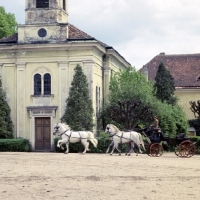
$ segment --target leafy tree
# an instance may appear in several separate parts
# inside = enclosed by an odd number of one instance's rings
[[[196,101],[198,102],[192,101],[189,102],[191,106],[190,108],[191,110],[194,114],[195,118],[196,118],[200,120],[200,100]]]
[[[10,36],[11,35],[15,33],[16,33],[16,29],[17,23],[15,17],[15,15],[10,13],[6,13],[5,9],[3,8],[5,7],[0,6],[0,39],[4,37]]]
[[[177,103],[177,99],[174,95],[175,88],[174,79],[170,73],[165,67],[163,63],[160,63],[160,64],[157,71],[155,79],[154,90],[155,88],[156,97],[162,101],[162,102],[166,102],[165,101],[170,104],[175,105]]]
[[[6,101],[6,95],[1,86],[1,80],[0,83],[0,138],[12,138],[13,136],[13,124],[10,117],[10,113],[11,111],[7,102]]]
[[[74,75],[69,94],[69,96],[66,101],[66,107],[65,112],[61,119],[62,122],[65,122],[70,125],[70,127],[74,130],[92,130],[93,126],[94,126],[93,121],[93,116],[94,110],[93,112],[92,102],[89,96],[89,91],[88,87],[87,78],[84,74],[80,65],[77,65],[75,69],[75,75]]]
[[[188,125],[186,117],[181,108],[177,105],[172,105],[165,102],[161,102],[160,100],[156,98],[154,91],[154,84],[146,79],[144,75],[138,72],[133,68],[131,68],[127,71],[120,71],[114,74],[111,78],[110,85],[109,90],[110,88],[109,98],[108,96],[109,101],[102,110],[103,126],[105,126],[109,123],[113,123],[121,129],[128,127],[122,121],[116,120],[116,117],[113,117],[112,114],[113,104],[115,107],[119,107],[117,110],[121,109],[118,101],[122,102],[131,101],[141,101],[140,108],[134,109],[134,117],[138,117],[137,125],[148,127],[151,122],[152,124],[153,118],[151,118],[155,115],[158,117],[160,126],[164,134],[168,134],[171,137],[181,132],[187,132]],[[149,108],[152,114],[150,119],[149,117],[145,118],[141,117],[142,109],[143,107]],[[127,109],[128,112],[126,112],[131,114],[130,116],[132,117],[132,110]]]

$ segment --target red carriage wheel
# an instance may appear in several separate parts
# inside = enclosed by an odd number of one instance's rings
[[[163,148],[161,144],[159,143],[155,143],[151,145],[150,148],[150,155],[154,157],[160,157],[163,153]]]
[[[184,158],[188,158],[193,156],[194,155],[196,150],[195,146],[191,141],[187,140],[182,142],[179,144],[179,151],[180,157]]]

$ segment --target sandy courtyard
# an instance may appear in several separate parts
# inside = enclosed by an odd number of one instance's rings
[[[64,199],[75,200],[133,200],[145,199],[148,200],[152,199],[159,200],[191,200],[200,199],[200,156],[196,155],[191,158],[180,158],[172,153],[164,153],[162,157],[156,158],[152,158],[144,154],[137,156],[133,154],[129,157],[124,155],[120,156],[116,155],[111,156],[107,154],[89,154],[84,155],[72,153],[65,155],[61,153],[21,153],[15,152],[11,153],[5,152],[0,152],[0,200],[53,200],[57,199],[60,200]]]

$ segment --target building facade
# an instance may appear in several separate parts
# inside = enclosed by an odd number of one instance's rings
[[[146,64],[143,67],[140,71],[141,71],[147,76],[148,80],[154,80],[157,72],[158,67],[161,62],[165,65],[166,69],[169,70],[174,79],[176,89],[174,94],[178,97],[179,101],[178,102],[181,107],[182,107],[184,112],[185,112],[187,119],[193,119],[195,118],[193,113],[190,108],[190,101],[196,101],[200,99],[200,54],[189,54],[171,55],[167,55],[164,53],[160,53],[160,54],[156,56]]]
[[[54,124],[59,122],[65,110],[66,104],[65,102],[68,96],[70,86],[73,79],[74,69],[78,63],[81,65],[84,73],[87,77],[89,85],[90,96],[92,100],[95,113],[94,122],[101,105],[105,101],[109,91],[109,82],[112,71],[118,71],[119,69],[126,70],[130,65],[115,49],[97,40],[74,26],[68,22],[68,4],[67,0],[25,0],[25,25],[18,25],[18,33],[6,38],[0,39],[0,77],[2,80],[2,86],[7,96],[7,100],[11,109],[11,117],[14,124],[14,136],[17,138],[21,137],[29,139],[33,150],[38,151],[51,151],[53,147],[53,137],[52,133]]]

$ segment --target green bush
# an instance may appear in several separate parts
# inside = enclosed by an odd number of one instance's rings
[[[19,139],[0,139],[0,151],[3,152],[27,152],[31,151],[31,146],[29,142],[29,140],[25,139],[21,139],[21,138]]]

